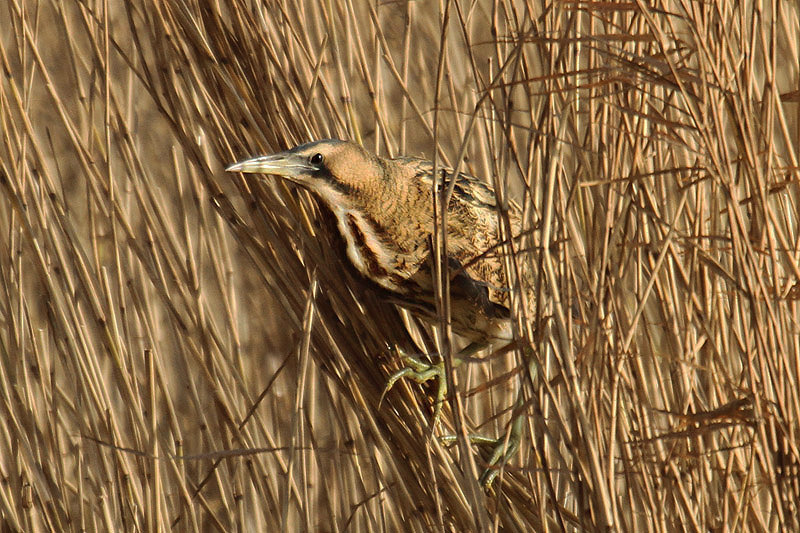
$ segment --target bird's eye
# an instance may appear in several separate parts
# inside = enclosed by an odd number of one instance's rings
[[[324,156],[320,153],[316,153],[309,158],[309,162],[313,165],[318,166],[322,164],[324,159]]]

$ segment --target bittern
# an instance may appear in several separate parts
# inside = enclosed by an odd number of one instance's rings
[[[367,282],[375,286],[391,301],[430,321],[437,320],[433,257],[431,246],[434,229],[433,199],[434,167],[430,161],[408,157],[389,159],[372,154],[353,142],[334,140],[322,140],[298,146],[288,151],[246,160],[228,167],[227,171],[280,176],[312,192],[335,217],[338,231],[346,244],[347,259]],[[495,193],[488,185],[462,172],[455,176],[445,169],[438,184],[453,189],[447,206],[446,245],[447,269],[450,279],[451,324],[454,332],[472,342],[459,356],[464,356],[490,344],[511,341],[509,290],[501,252],[502,240]],[[409,377],[419,382],[435,377],[439,380],[435,420],[446,390],[442,363],[429,364],[410,356],[404,356],[408,367],[390,377],[386,390],[402,377]],[[508,211],[513,236],[520,230],[519,212]]]

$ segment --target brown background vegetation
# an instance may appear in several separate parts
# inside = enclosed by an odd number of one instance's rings
[[[133,0],[123,3],[11,0],[0,5],[0,279],[0,411],[0,517],[4,531],[470,531],[475,530],[776,531],[798,529],[800,298],[798,14],[795,3],[504,1],[377,2]],[[524,206],[529,248],[512,260],[535,262],[537,294],[514,312],[525,349],[461,368],[457,390],[470,431],[502,436],[515,389],[525,386],[527,435],[522,451],[488,492],[478,486],[469,463],[483,458],[429,438],[430,386],[401,383],[378,405],[387,376],[399,367],[386,344],[434,352],[433,333],[409,315],[377,299],[346,276],[324,214],[306,193],[279,182],[252,182],[222,170],[230,161],[324,137],[350,138],[383,155],[422,155],[470,170]],[[547,383],[533,387],[525,370],[532,357],[542,365]],[[456,430],[449,407],[435,436]]]

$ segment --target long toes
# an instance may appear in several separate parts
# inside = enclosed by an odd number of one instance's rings
[[[511,460],[516,455],[520,442],[519,436],[512,434],[509,439],[502,438],[495,441],[495,446],[489,459],[487,468],[483,472],[479,481],[483,487],[489,488],[507,462]]]
[[[410,374],[414,372],[414,370],[410,368],[404,368],[394,373],[389,377],[380,397],[378,405],[380,407],[386,395],[398,381]]]
[[[438,380],[433,418],[431,422],[431,427],[434,427],[439,420],[441,413],[441,407],[447,393],[447,385],[445,375],[445,370],[443,362],[433,363],[426,362],[421,359],[404,353],[399,347],[395,347],[393,351],[400,355],[403,361],[406,366],[394,373],[390,376],[380,398],[379,405],[382,403],[383,399],[390,389],[401,379],[410,379],[417,383],[422,384],[433,379]]]

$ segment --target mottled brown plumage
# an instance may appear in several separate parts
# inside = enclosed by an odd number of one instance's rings
[[[339,232],[346,243],[348,259],[366,280],[379,286],[391,300],[430,320],[436,318],[432,266],[431,242],[434,229],[432,188],[434,176],[432,162],[408,157],[386,159],[370,153],[354,143],[336,140],[323,140],[302,145],[286,152],[247,160],[228,167],[229,171],[279,175],[312,191],[335,216]],[[489,343],[495,340],[509,340],[509,293],[500,251],[500,233],[494,193],[487,185],[461,172],[456,178],[448,208],[447,237],[447,253],[450,278],[451,319],[455,332],[477,343]],[[515,210],[509,213],[513,233],[519,232],[519,216]],[[452,172],[444,171],[442,175],[448,187]]]
[[[278,154],[250,159],[231,166],[227,171],[279,175],[313,192],[331,212],[337,222],[337,228],[346,245],[346,256],[358,272],[390,300],[431,321],[436,321],[432,247],[434,227],[434,170],[431,162],[409,157],[386,159],[370,153],[352,142],[325,140],[302,145]],[[452,171],[444,168],[438,186],[452,188],[446,227],[451,321],[454,331],[473,342],[459,354],[463,357],[493,342],[511,340],[508,285],[501,254],[501,234],[494,191],[485,184],[463,173],[458,174],[452,183]],[[404,354],[405,367],[389,378],[384,394],[402,377],[421,382],[438,379],[433,426],[438,419],[447,389],[443,362],[431,363]],[[480,482],[488,487],[498,472],[493,466],[513,455],[519,444],[525,417],[517,416],[513,419],[510,439],[499,439]],[[513,208],[508,214],[513,236],[520,231],[519,212]],[[458,364],[462,359],[455,357],[452,364]]]

